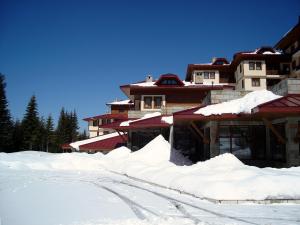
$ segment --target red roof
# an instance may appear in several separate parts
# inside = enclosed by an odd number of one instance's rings
[[[245,119],[254,118],[258,118],[264,114],[274,117],[278,117],[290,115],[300,115],[300,94],[290,94],[272,101],[267,102],[258,106],[253,109],[251,114],[239,113],[241,114],[234,114],[226,113],[219,115],[213,115],[207,116],[200,114],[195,114],[196,111],[204,106],[197,107],[177,112],[173,114],[174,120],[231,120],[244,118]]]
[[[233,114],[229,113],[218,115],[213,115],[207,116],[200,114],[195,114],[196,111],[205,106],[199,106],[201,107],[197,107],[181,111],[177,112],[176,111],[173,115],[175,121],[178,120],[215,120],[234,119],[238,119],[242,117],[244,117],[244,118],[249,116],[249,114]]]
[[[179,79],[177,75],[173,74],[164,74],[160,76],[160,77],[154,84],[158,86],[165,86],[169,87],[170,85],[170,87],[179,86],[184,86],[184,83]],[[168,83],[164,84],[163,82],[166,81],[172,81],[175,83],[166,84]]]
[[[119,121],[108,124],[102,125],[98,127],[102,128],[111,129],[117,130],[124,131],[132,129],[148,128],[159,127],[159,128],[164,127],[169,127],[170,125],[171,124],[167,123],[164,121],[162,119],[163,116],[155,116],[157,117],[153,117],[144,119],[131,119],[129,120],[133,120],[133,122],[130,122],[129,126],[120,126],[120,124],[127,120],[121,121]],[[134,121],[135,120],[139,120],[138,121]]]
[[[281,98],[276,99],[272,101],[267,102],[263,104],[259,105],[253,109],[251,110],[255,113],[287,113],[291,114],[295,113],[300,115],[300,94],[290,94]]]
[[[85,118],[82,120],[88,121],[92,121],[98,119],[126,119],[128,118],[127,114],[103,114],[101,115],[94,116],[92,117]]]
[[[63,149],[71,149],[71,147],[69,143],[64,143],[66,144],[62,144],[61,147]]]
[[[123,139],[124,137],[127,141],[127,135],[124,135],[123,138],[121,136],[117,136],[94,142],[78,146],[81,151],[85,151],[90,150],[97,151],[106,150],[104,151],[111,150],[112,150],[121,146],[125,144],[125,142]]]
[[[130,127],[131,129],[142,128],[161,127],[168,127],[172,124],[167,123],[164,121],[162,119],[163,116],[155,116],[157,117],[153,117],[136,121],[130,123]]]

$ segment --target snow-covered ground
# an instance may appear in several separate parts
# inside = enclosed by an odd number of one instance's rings
[[[207,161],[190,166],[177,166],[169,161],[170,157],[179,165],[188,164],[188,161],[177,155],[170,156],[169,144],[160,135],[139,152],[131,153],[126,147],[122,147],[106,155],[78,153],[53,154],[41,152],[22,152],[10,154],[0,153],[0,225],[98,225],[102,224],[135,225],[141,225],[214,224],[300,224],[300,204],[276,204],[262,205],[253,203],[237,205],[216,204],[187,195],[146,183],[141,182],[109,171],[122,173],[165,186],[195,194],[201,197],[220,197],[224,199],[235,197],[248,198],[282,197],[284,198],[299,197],[299,183],[300,175],[299,168],[294,168],[277,170],[269,168],[261,169],[244,165],[232,155],[226,154]]]

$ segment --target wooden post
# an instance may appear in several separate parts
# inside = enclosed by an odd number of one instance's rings
[[[116,130],[119,135],[123,140],[124,142],[128,142],[127,141],[124,137],[120,132],[121,131]]]
[[[201,138],[203,141],[203,143],[208,144],[209,144],[209,140],[207,140],[207,139],[204,135],[203,133],[197,126],[194,122],[193,120],[191,123],[190,123],[193,128],[194,128],[197,133]]]
[[[281,135],[276,129],[270,121],[265,118],[262,118],[262,119],[265,124],[273,133],[277,138],[278,140],[281,144],[285,144],[286,142],[285,138],[281,136]]]

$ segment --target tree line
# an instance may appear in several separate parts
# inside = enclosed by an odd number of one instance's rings
[[[0,73],[0,152],[11,152],[27,150],[54,152],[62,152],[61,144],[69,143],[87,138],[85,131],[83,133],[79,133],[78,120],[76,111],[68,111],[63,108],[61,110],[57,125],[55,128],[53,119],[51,115],[46,118],[39,116],[37,100],[35,94],[31,97],[27,106],[24,116],[22,120],[13,120],[9,111],[5,88],[6,88],[5,76]]]

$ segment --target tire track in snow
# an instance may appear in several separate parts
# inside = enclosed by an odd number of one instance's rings
[[[220,213],[210,210],[206,209],[196,205],[180,200],[178,200],[172,197],[159,193],[155,191],[150,190],[146,188],[135,185],[124,181],[111,180],[117,183],[123,184],[129,186],[142,190],[149,192],[160,197],[168,200],[172,202],[180,203],[191,207],[214,215],[222,218],[225,218],[248,224],[256,225],[260,225],[260,224],[253,222],[240,218]],[[188,218],[192,219],[191,217]]]
[[[162,216],[156,213],[151,210],[150,210],[135,202],[123,195],[113,190],[112,190],[107,187],[94,182],[90,182],[92,183],[96,186],[109,192],[115,195],[119,198],[126,204],[129,206],[129,207],[137,217],[138,218],[142,220],[148,219],[147,218],[147,216],[139,209],[141,209],[154,215],[158,217]]]
[[[175,207],[178,211],[180,211],[183,215],[192,220],[195,224],[199,224],[200,222],[204,222],[200,220],[192,215],[187,211],[186,210],[182,205],[175,201],[170,201]]]

